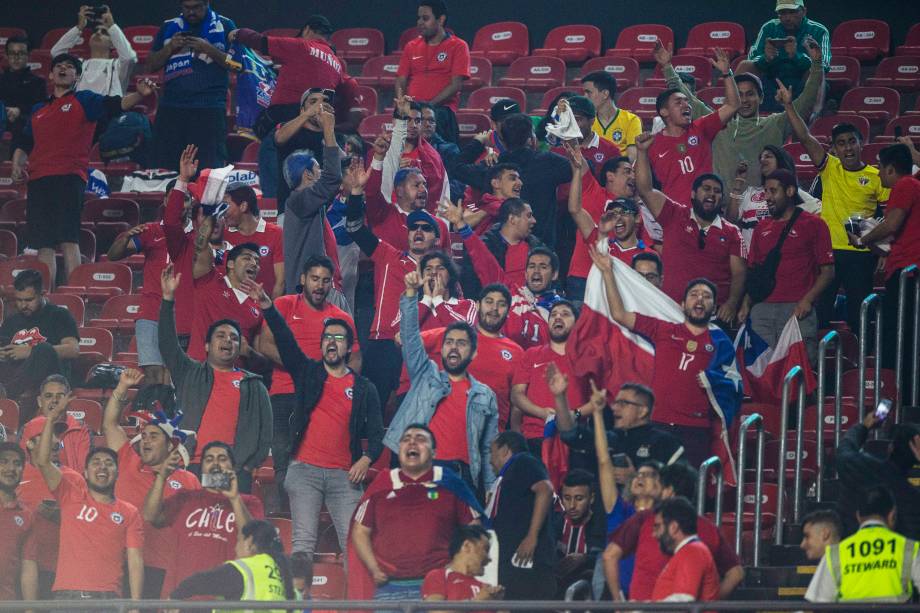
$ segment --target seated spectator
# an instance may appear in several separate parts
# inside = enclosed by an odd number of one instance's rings
[[[606,237],[609,254],[631,265],[634,256],[640,253],[656,253],[639,235],[641,227],[640,206],[635,200],[636,188],[632,164],[627,157],[617,157],[606,161],[599,171],[604,182],[603,188],[587,170],[586,163],[581,151],[568,145],[565,150],[570,157],[574,185],[581,185],[581,189],[570,189],[568,195],[568,210],[574,221],[577,231],[574,249],[567,276],[567,296],[573,300],[583,300],[587,276],[591,266],[591,261],[588,249],[594,249],[601,237]]]
[[[724,79],[725,87],[725,102],[718,110],[693,121],[689,98],[680,88],[667,89],[656,97],[656,113],[664,122],[665,128],[656,135],[649,155],[651,167],[661,184],[661,191],[668,197],[681,204],[689,204],[696,189],[695,182],[702,176],[713,172],[713,141],[719,132],[735,115],[740,105],[738,87],[733,77],[728,56],[722,50],[717,50],[712,65],[729,78]],[[646,202],[651,208],[653,204]]]
[[[507,600],[551,600],[556,592],[556,579],[553,570],[555,559],[549,516],[553,497],[553,487],[540,460],[528,453],[528,445],[521,433],[506,430],[491,442],[491,466],[496,477],[487,512],[499,540],[499,583],[504,587]]]
[[[45,81],[33,72],[28,64],[30,46],[28,38],[23,36],[9,36],[5,44],[5,54],[7,66],[0,74],[0,101],[5,107],[5,117],[0,117],[6,124],[6,130],[11,132],[10,155],[18,148],[23,149],[22,140],[24,131],[29,122],[30,115],[33,107],[47,98]]]
[[[38,554],[34,529],[33,510],[17,498],[17,489],[21,482],[26,461],[25,452],[13,441],[1,441],[0,446],[0,519],[4,528],[0,541],[0,601],[16,600],[20,594],[23,600],[37,600],[39,596],[39,573],[37,561]]]
[[[142,516],[134,505],[116,498],[114,493],[118,472],[117,453],[102,446],[86,454],[82,475],[71,469],[58,467],[51,461],[54,425],[64,414],[66,403],[60,402],[53,407],[44,423],[37,447],[33,452],[33,461],[60,507],[60,549],[52,597],[57,600],[103,600],[117,598],[121,592],[126,567],[130,599],[140,599],[143,591],[144,572],[142,551],[144,544]]]
[[[238,536],[250,521],[264,518],[263,504],[258,497],[240,493],[238,475],[240,468],[229,445],[216,439],[204,445],[200,453],[201,460],[202,490],[185,490],[164,499],[166,484],[177,465],[176,461],[168,461],[161,466],[145,499],[143,511],[144,520],[156,528],[168,529],[168,538],[174,542],[176,554],[168,569],[163,587],[163,594],[171,594],[177,585],[192,575],[233,559],[236,555]]]
[[[558,207],[556,203],[556,187],[571,182],[571,170],[565,159],[554,153],[535,150],[533,124],[528,116],[520,113],[503,117],[501,128],[501,140],[506,150],[498,156],[497,163],[514,163],[519,167],[522,181],[521,199],[531,205],[536,222],[533,232],[547,246],[554,247],[556,238],[556,217]],[[486,147],[491,138],[489,134],[478,135],[463,148],[450,171],[457,179],[482,192],[490,191],[490,168],[484,163],[475,163],[486,151]]]
[[[577,95],[568,98],[560,103],[557,107],[556,118],[567,107],[571,110],[581,134],[578,146],[596,178],[600,179],[603,166],[610,160],[621,157],[621,149],[607,138],[602,137],[593,130],[596,116],[596,110],[593,103],[585,96]],[[558,143],[550,150],[560,155],[566,156],[565,143]]]
[[[843,526],[839,515],[833,510],[819,510],[806,514],[802,519],[802,540],[800,546],[809,561],[816,561],[821,559],[829,546],[839,543],[842,537]]]
[[[853,124],[842,122],[832,128],[830,153],[826,152],[823,146],[812,134],[792,103],[791,93],[786,87],[779,87],[776,98],[783,104],[795,137],[803,146],[818,172],[821,183],[822,207],[820,215],[829,227],[833,252],[835,275],[821,296],[817,305],[819,326],[823,328],[833,319],[838,290],[843,287],[846,294],[847,321],[851,329],[858,330],[861,303],[874,289],[874,272],[877,268],[877,255],[863,247],[856,247],[850,244],[844,224],[853,216],[867,218],[874,216],[880,204],[889,200],[890,190],[882,185],[878,168],[862,163],[861,148],[865,137]]]
[[[830,70],[831,54],[831,37],[826,27],[819,23],[806,17],[805,0],[777,0],[776,9],[777,17],[766,22],[762,25],[755,41],[751,47],[746,61],[742,61],[738,67],[739,73],[749,72],[761,77],[766,85],[766,101],[772,102],[776,79],[798,95],[803,89],[803,77],[809,72],[813,50],[819,50],[818,61],[825,73]],[[774,106],[772,110],[781,110]]]
[[[741,321],[749,311],[752,329],[771,347],[775,348],[790,317],[797,318],[810,363],[815,366],[817,358],[817,316],[814,305],[834,276],[834,268],[830,234],[826,224],[821,218],[799,208],[798,185],[794,173],[778,169],[765,178],[766,199],[772,218],[760,222],[754,230],[748,260],[752,271],[764,265],[772,250],[779,248],[779,262],[773,273],[774,286],[767,296],[758,295],[756,304],[751,289],[756,289],[756,284],[749,287],[739,317]],[[752,273],[750,280],[755,281],[758,277]]]
[[[211,596],[230,601],[244,600],[267,601],[294,600],[295,595],[290,564],[285,556],[282,541],[274,524],[264,520],[252,520],[240,529],[240,536],[237,540],[235,550],[236,559],[222,564],[213,569],[197,573],[183,580],[169,596],[173,599],[185,599],[195,596]]]
[[[159,347],[176,388],[178,401],[184,412],[185,427],[197,432],[197,448],[191,461],[193,472],[201,465],[200,471],[205,472],[203,452],[209,443],[219,441],[230,449],[236,459],[233,463],[242,490],[247,491],[251,488],[252,473],[268,456],[272,433],[272,417],[270,399],[260,376],[234,367],[239,356],[242,336],[239,325],[234,320],[221,319],[214,321],[208,328],[204,337],[205,360],[200,362],[189,357],[179,346],[175,330],[174,298],[179,281],[174,273],[174,266],[170,263],[163,271],[161,279],[162,300],[158,327]]]
[[[403,359],[409,374],[410,388],[390,424],[384,443],[394,452],[401,448],[397,433],[405,430],[409,424],[426,424],[440,444],[436,463],[450,468],[464,479],[474,491],[488,491],[495,478],[488,471],[491,443],[498,433],[497,402],[493,391],[469,375],[468,368],[477,350],[477,335],[475,329],[465,321],[453,322],[445,328],[441,352],[441,366],[427,357],[418,326],[418,291],[424,285],[418,272],[413,271],[404,275],[405,292],[400,299],[400,333]]]
[[[594,71],[582,77],[583,91],[585,97],[592,102],[596,110],[596,114],[592,127],[595,133],[616,145],[631,161],[635,160],[636,154],[635,139],[642,131],[641,121],[637,115],[625,109],[618,108],[614,101],[617,90],[617,85],[615,77],[605,71]]]
[[[560,591],[585,574],[590,575],[598,555],[606,545],[607,517],[599,511],[603,506],[600,499],[595,494],[596,485],[594,475],[582,469],[572,469],[566,475],[562,484],[561,497],[562,513],[555,513],[553,526],[558,556],[555,571]]]
[[[619,561],[635,553],[635,565],[628,592],[630,600],[652,600],[657,580],[668,563],[668,552],[662,550],[655,533],[656,511],[649,509],[637,513],[630,518],[614,533],[611,543],[604,555],[605,570],[613,600],[620,601],[624,599],[620,589],[618,567]],[[719,600],[727,598],[744,577],[744,572],[737,554],[712,523],[704,517],[697,517],[695,532],[707,547],[714,560],[721,579],[718,596]],[[697,472],[681,461],[662,469],[660,475],[662,501],[678,497],[688,498],[696,495]]]
[[[740,163],[745,162],[745,171],[742,176],[753,186],[758,178],[754,161],[765,147],[781,148],[791,131],[785,113],[779,112],[764,116],[763,111],[772,106],[774,86],[770,88],[769,97],[765,99],[764,84],[758,75],[740,70],[734,77],[739,93],[740,105],[729,129],[718,132],[712,142],[712,167],[714,173],[726,180],[735,173]],[[807,47],[807,57],[803,58],[808,80],[793,104],[806,118],[819,110],[824,97],[824,71],[822,67],[820,47],[816,45]],[[671,51],[658,43],[654,51],[655,57],[666,79],[668,88],[677,88],[688,97],[691,108],[691,116],[695,119],[712,113],[713,109],[695,96],[693,90],[673,68]],[[773,85],[773,79],[769,79],[768,85]]]
[[[146,73],[157,73],[163,68],[165,85],[162,98],[159,102],[154,130],[157,166],[173,170],[180,153],[189,144],[197,145],[205,168],[223,167],[227,159],[226,134],[226,101],[229,83],[228,71],[235,68],[230,55],[231,42],[227,36],[237,28],[233,21],[211,9],[208,0],[181,0],[181,15],[164,21],[157,34],[145,69]]]
[[[38,410],[36,419],[41,417],[50,418],[55,413],[55,433],[60,441],[63,451],[60,455],[59,460],[61,465],[78,471],[83,465],[87,455],[91,450],[91,433],[89,429],[66,410],[74,396],[69,381],[61,375],[54,374],[47,377],[39,387],[37,400]],[[63,412],[57,410],[64,406]]]
[[[638,272],[650,283],[657,288],[661,289],[663,278],[663,269],[661,259],[657,253],[650,253],[643,252],[634,255],[631,262],[631,267]]]
[[[225,200],[229,206],[225,218],[225,231],[223,235],[226,251],[231,251],[233,247],[246,243],[258,245],[259,259],[259,273],[255,280],[268,288],[273,297],[280,297],[285,291],[285,262],[283,246],[282,229],[260,217],[257,195],[251,186],[243,185],[231,185],[226,190]]]
[[[677,602],[712,601],[720,599],[719,577],[713,557],[708,548],[697,535],[697,518],[696,511],[688,499],[681,497],[673,497],[661,503],[655,510],[653,533],[663,551],[671,555],[655,582],[651,598],[654,601]]]
[[[710,456],[714,436],[713,423],[726,419],[723,409],[708,390],[712,384],[704,373],[710,369],[733,374],[728,376],[732,388],[724,390],[726,396],[734,396],[740,405],[742,391],[732,342],[722,330],[709,324],[715,311],[716,289],[711,282],[703,278],[693,279],[687,285],[681,305],[686,319],[680,323],[673,323],[625,310],[614,278],[611,258],[594,250],[592,256],[603,277],[610,311],[615,322],[646,337],[655,345],[655,367],[651,386],[660,400],[651,417],[658,428],[673,435],[683,442],[685,460],[695,467]]]
[[[155,480],[155,474],[169,462],[175,462],[178,456],[187,461],[188,453],[184,447],[185,433],[177,428],[183,414],[174,415],[171,419],[165,412],[146,415],[147,420],[136,437],[131,440],[119,424],[130,388],[139,385],[145,376],[138,370],[128,368],[122,371],[117,384],[105,406],[102,425],[106,446],[117,453],[120,472],[115,489],[116,497],[129,503],[138,509],[143,509],[144,501]],[[144,598],[159,599],[167,569],[172,564],[174,556],[183,554],[175,551],[166,532],[148,524],[144,526],[145,537],[143,554],[144,566]],[[187,470],[177,467],[171,474],[163,496],[168,498],[182,491],[192,491],[200,489],[200,483],[197,477]]]
[[[450,544],[452,536],[459,526],[478,523],[481,511],[471,490],[450,470],[433,464],[437,442],[428,427],[420,424],[408,424],[399,439],[399,468],[378,476],[365,493],[352,522],[349,562],[348,596],[352,599],[399,600],[420,598],[424,578],[430,571],[445,566],[450,560]]]
[[[459,271],[451,258],[443,252],[437,251],[424,255],[419,264],[422,281],[422,295],[419,304],[419,322],[421,331],[445,327],[455,322],[465,322],[472,326],[476,323],[478,310],[477,301],[458,297],[462,295],[459,283]]]
[[[68,52],[82,41],[82,37],[91,32],[89,39],[90,58],[83,60],[83,72],[76,87],[76,91],[87,90],[105,96],[122,96],[129,90],[129,81],[137,61],[137,55],[121,29],[115,22],[110,7],[106,6],[98,7],[82,6],[78,13],[77,25],[66,31],[51,49],[52,57]],[[104,9],[100,16],[93,12]],[[116,57],[111,57],[114,49]]]
[[[443,0],[420,0],[417,13],[418,36],[407,43],[400,59],[395,86],[397,96],[407,94],[418,100],[427,102],[434,107],[441,136],[449,142],[458,142],[459,130],[456,118],[463,81],[470,77],[470,55],[467,43],[445,27],[448,16],[447,3]]]
[[[483,193],[477,201],[463,203],[466,208],[463,218],[464,222],[475,230],[477,234],[482,235],[490,230],[500,216],[501,206],[508,199],[519,199],[523,183],[520,176],[520,169],[513,164],[505,163],[492,165],[489,179],[490,191]],[[452,199],[453,203],[458,199]]]
[[[323,256],[311,256],[306,262],[300,277],[300,293],[286,295],[276,299],[274,305],[293,335],[299,348],[308,358],[319,361],[323,359],[323,336],[326,322],[330,320],[344,320],[352,332],[356,329],[354,322],[350,315],[329,301],[334,273],[334,266],[331,260]],[[291,417],[297,409],[295,387],[291,374],[286,369],[272,330],[267,322],[263,322],[263,328],[259,335],[258,350],[271,360],[274,367],[269,391],[274,425],[271,450],[276,484],[283,488],[285,476],[291,453]],[[353,342],[348,348],[346,361],[348,368],[355,372],[360,372],[362,361],[360,346],[352,333]]]
[[[576,420],[589,415],[599,407],[591,401],[584,381],[576,381],[573,370],[571,356],[567,355],[567,341],[578,317],[578,309],[570,302],[561,298],[548,309],[548,340],[545,344],[527,349],[514,375],[512,391],[512,404],[521,416],[520,427],[516,428],[527,440],[529,450],[536,457],[541,457],[545,423],[555,414],[555,396],[548,382],[548,376],[557,371],[573,379],[565,394],[569,405],[577,407],[574,412]],[[513,414],[512,423],[516,420]]]
[[[298,341],[263,289],[253,286],[251,295],[257,297],[273,336],[281,360],[294,383],[293,409],[289,416],[292,459],[285,474],[284,487],[290,498],[293,523],[293,551],[312,561],[319,535],[318,526],[320,512],[324,505],[330,512],[342,552],[347,548],[349,525],[361,495],[362,485],[370,467],[382,452],[383,423],[379,399],[373,384],[347,367],[350,349],[355,344],[353,323],[339,318],[316,318],[322,325],[319,343],[307,354],[300,349]],[[321,353],[321,360],[308,356]],[[368,450],[361,449],[364,439]]]
[[[777,170],[783,169],[795,173],[796,168],[791,156],[782,146],[769,144],[765,146],[758,156],[760,176],[752,182],[750,176],[754,167],[745,161],[738,162],[735,172],[735,176],[724,213],[724,217],[739,227],[746,245],[750,245],[754,229],[759,222],[771,216],[766,200],[764,184],[765,178]],[[800,187],[797,193],[802,202],[798,206],[810,213],[821,214],[821,201]]]
[[[23,403],[23,422],[28,420],[34,407],[30,400],[38,391],[39,384],[52,374],[69,374],[71,361],[79,356],[79,334],[75,320],[67,309],[50,303],[44,293],[42,275],[35,269],[25,269],[17,273],[13,284],[16,312],[7,315],[0,326],[0,388],[5,388],[5,396],[18,401],[25,396],[31,397]]]
[[[421,590],[422,599],[428,601],[473,601],[502,600],[504,596],[504,589],[501,585],[493,586],[475,579],[484,573],[485,566],[489,564],[490,533],[477,524],[457,527],[451,540],[449,551],[450,561],[445,567],[432,570],[425,577]]]
[[[661,289],[673,300],[679,302],[689,280],[703,276],[713,281],[719,296],[717,319],[730,327],[734,324],[744,291],[746,270],[744,245],[738,228],[724,220],[720,214],[723,183],[718,176],[706,173],[696,175],[692,180],[691,207],[687,207],[665,193],[653,188],[650,161],[654,154],[653,140],[661,138],[644,133],[637,138],[638,154],[636,166],[636,184],[640,196],[662,226],[666,238],[661,258],[668,272]]]

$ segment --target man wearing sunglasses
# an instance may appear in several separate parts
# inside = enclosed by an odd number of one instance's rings
[[[676,302],[681,302],[688,284],[692,279],[704,277],[710,280],[717,290],[714,297],[718,298],[717,319],[729,327],[735,324],[742,298],[747,270],[745,249],[739,228],[721,217],[721,205],[723,186],[721,178],[713,174],[698,174],[694,180],[691,195],[691,208],[679,203],[661,191],[653,188],[649,149],[656,137],[644,132],[637,139],[638,154],[635,169],[637,190],[643,201],[661,225],[664,233],[662,261],[668,272],[661,289]]]
[[[94,17],[94,7],[81,5],[78,15],[78,24],[64,33],[51,50],[51,57],[68,52],[73,47],[80,45],[84,36],[89,35],[90,58],[83,61],[83,73],[76,87],[77,91],[88,90],[105,96],[122,96],[127,91],[131,74],[137,62],[137,55],[121,29],[115,22],[110,7],[104,6],[105,11],[98,17],[98,22]],[[111,57],[111,52],[114,47],[117,57]]]

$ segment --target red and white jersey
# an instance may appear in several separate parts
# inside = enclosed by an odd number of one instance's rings
[[[421,331],[445,327],[457,321],[464,321],[472,326],[476,325],[478,314],[478,305],[474,300],[453,298],[444,299],[440,296],[430,297],[425,295],[419,303],[419,322]]]

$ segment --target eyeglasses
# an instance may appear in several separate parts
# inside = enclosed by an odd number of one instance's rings
[[[707,232],[701,227],[698,234],[698,247],[701,251],[705,248]]]
[[[431,233],[435,231],[433,227],[429,224],[425,223],[416,223],[411,225],[408,229],[411,231],[416,231],[420,230],[424,232]]]
[[[342,342],[347,340],[347,336],[344,334],[337,334],[326,333],[322,334],[322,341],[334,340],[338,342]]]
[[[639,408],[645,406],[644,404],[637,402],[627,400],[623,399],[618,399],[613,402],[613,406],[618,407],[634,407]]]

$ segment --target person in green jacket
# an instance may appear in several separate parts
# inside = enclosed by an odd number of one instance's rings
[[[736,72],[734,77],[738,87],[741,105],[736,114],[718,134],[712,143],[714,172],[726,181],[735,176],[739,161],[747,162],[746,182],[750,185],[760,185],[760,174],[759,157],[765,146],[770,145],[781,147],[792,131],[786,114],[781,112],[761,117],[761,109],[765,99],[765,85],[756,74]],[[811,68],[804,88],[793,104],[803,117],[810,116],[820,104],[824,80],[821,47],[813,46],[808,49]],[[661,67],[669,88],[678,88],[689,98],[693,119],[709,114],[714,110],[694,95],[693,91],[683,82],[671,63],[672,51],[658,43],[654,51],[655,59]],[[723,197],[727,199],[728,193],[727,189]]]
[[[736,69],[737,73],[750,72],[762,78],[766,86],[766,103],[770,111],[780,111],[779,106],[774,104],[775,80],[779,79],[797,96],[803,90],[803,79],[810,69],[812,62],[811,48],[816,45],[820,50],[821,63],[824,73],[829,72],[831,56],[830,37],[826,26],[807,18],[804,0],[777,0],[776,9],[777,17],[763,24],[746,60],[740,63]]]

